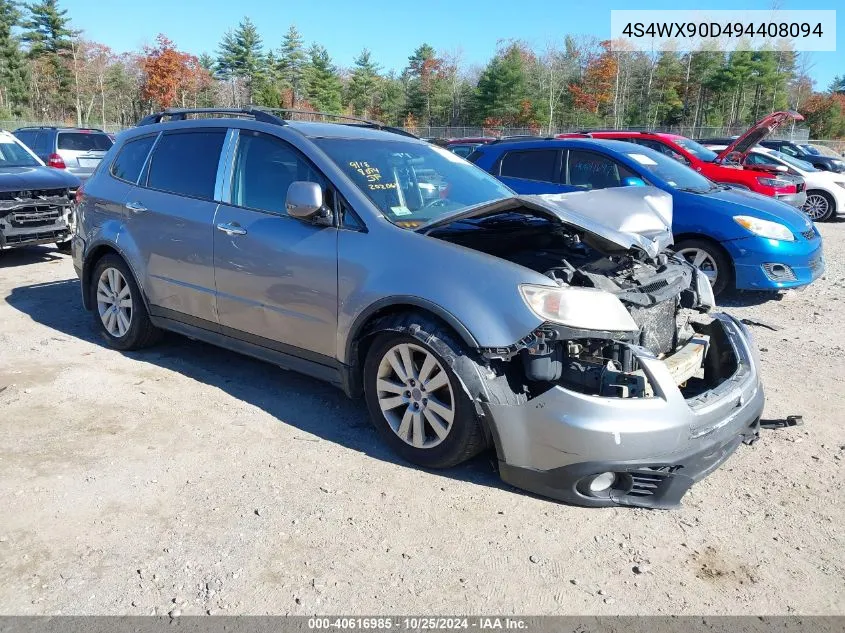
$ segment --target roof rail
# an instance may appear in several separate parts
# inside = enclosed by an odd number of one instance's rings
[[[271,114],[267,111],[251,107],[244,108],[171,108],[145,117],[138,122],[137,126],[149,125],[159,123],[166,119],[177,121],[185,120],[187,115],[192,114],[222,114],[240,116],[251,116],[257,121],[281,125],[287,124],[284,120]]]
[[[413,138],[419,138],[419,137],[400,128],[386,125],[380,122],[353,116],[339,114],[315,111],[295,109],[269,108],[265,108],[257,106],[251,106],[252,109],[274,114],[278,113],[284,120],[284,115],[294,115],[313,116],[334,119],[341,121],[348,121],[350,125],[356,125],[390,132]]]
[[[611,132],[622,133],[649,134],[654,132],[645,129],[637,130],[630,130],[632,129],[625,130],[619,129],[607,128],[605,129],[590,129],[580,130],[576,133],[585,134],[589,134],[595,132]]]
[[[486,144],[489,145],[510,142],[528,142],[537,141],[562,140],[551,136],[539,137],[541,136],[528,136],[516,135],[514,136],[509,136],[498,138]]]

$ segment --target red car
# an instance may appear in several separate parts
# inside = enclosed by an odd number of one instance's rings
[[[558,138],[589,136],[598,139],[610,139],[627,141],[649,147],[679,160],[713,181],[747,189],[776,198],[799,208],[803,206],[806,200],[805,184],[802,179],[777,170],[742,167],[741,163],[747,152],[785,121],[804,119],[798,112],[785,111],[772,113],[757,123],[719,154],[686,137],[669,133],[626,131],[596,131],[558,135]]]

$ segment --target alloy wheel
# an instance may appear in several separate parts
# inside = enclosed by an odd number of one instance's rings
[[[812,220],[818,220],[823,218],[827,215],[829,208],[829,202],[824,196],[817,194],[814,194],[807,196],[806,201],[802,209]]]
[[[715,287],[719,272],[718,265],[712,255],[703,249],[695,248],[688,248],[677,251],[688,262],[696,267],[703,272],[710,282],[711,286]]]
[[[108,333],[115,338],[121,338],[126,334],[130,327],[132,319],[133,303],[130,286],[120,271],[115,268],[109,268],[104,269],[98,281],[96,297],[98,312],[103,325]]]
[[[448,374],[432,352],[414,344],[402,343],[391,347],[384,355],[379,364],[376,387],[378,403],[390,427],[398,437],[411,446],[424,449],[432,448],[445,440],[451,430],[455,415],[455,400]]]

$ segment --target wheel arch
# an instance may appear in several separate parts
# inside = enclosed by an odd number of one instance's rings
[[[717,240],[710,236],[703,234],[690,232],[678,234],[673,237],[673,248],[677,247],[679,243],[685,240],[696,240],[706,242],[716,248],[726,259],[730,267],[729,271],[733,279],[735,279],[736,272],[733,258],[727,249]]]
[[[141,296],[146,308],[150,309],[140,280],[130,260],[115,244],[104,242],[92,246],[86,254],[83,261],[81,280],[81,284],[83,304],[86,310],[92,310],[93,308],[89,291],[92,273],[98,262],[104,257],[110,254],[113,254],[119,257],[124,261],[131,272],[138,287],[141,291]]]
[[[363,310],[356,318],[350,328],[344,347],[343,363],[347,366],[349,375],[345,389],[349,395],[356,396],[362,394],[362,369],[371,337],[379,330],[374,326],[385,318],[410,313],[416,313],[439,322],[448,328],[471,349],[477,349],[479,345],[476,339],[461,321],[450,312],[430,301],[415,296],[394,296],[378,300]]]

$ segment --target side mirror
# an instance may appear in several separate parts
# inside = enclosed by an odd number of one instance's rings
[[[622,185],[627,187],[630,186],[646,186],[646,184],[641,178],[635,177],[627,177],[622,180]]]
[[[324,207],[324,198],[322,189],[317,183],[305,181],[294,181],[288,188],[285,205],[288,215],[301,220],[316,222],[330,217],[330,211]]]

